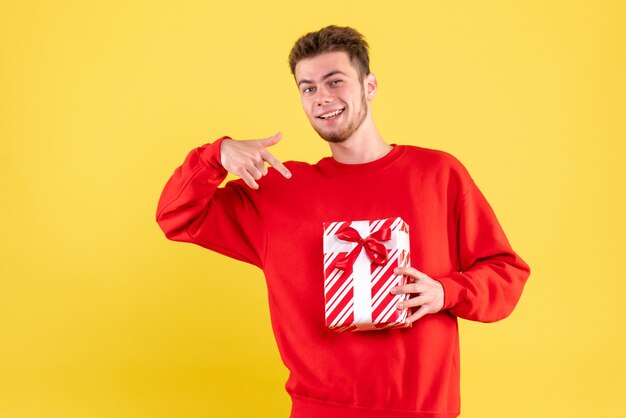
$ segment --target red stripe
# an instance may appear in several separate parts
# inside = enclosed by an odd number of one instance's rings
[[[339,299],[331,313],[327,311],[328,307],[328,303],[334,295],[334,293],[326,298],[325,314],[326,318],[326,325],[328,326],[333,323],[346,306],[353,300],[354,296],[353,291],[353,287],[350,285],[348,290],[343,297]],[[351,312],[341,324],[350,324],[354,322],[354,308],[349,309]]]

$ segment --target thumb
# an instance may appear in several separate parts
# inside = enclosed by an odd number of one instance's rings
[[[259,140],[259,143],[264,147],[268,147],[274,145],[279,142],[282,136],[282,132],[277,132],[276,134],[270,137],[264,138]]]

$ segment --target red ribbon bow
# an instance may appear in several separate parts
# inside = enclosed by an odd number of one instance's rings
[[[344,271],[351,269],[359,254],[363,247],[370,260],[377,265],[382,265],[387,261],[388,255],[387,248],[379,241],[388,241],[391,237],[391,228],[382,228],[363,239],[360,235],[357,230],[347,225],[340,229],[336,235],[337,238],[344,241],[357,242],[358,244],[352,251],[340,259],[335,263],[335,267]]]

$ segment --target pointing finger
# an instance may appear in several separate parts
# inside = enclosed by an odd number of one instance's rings
[[[276,158],[268,151],[263,152],[263,158],[272,166],[278,170],[285,178],[291,178],[292,175],[290,171]]]

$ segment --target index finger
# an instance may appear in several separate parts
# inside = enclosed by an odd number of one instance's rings
[[[426,274],[412,267],[397,267],[394,269],[394,273],[397,274],[404,275],[408,275],[413,277],[417,279],[426,279],[430,277],[426,275]]]
[[[276,158],[268,151],[263,149],[262,153],[263,159],[269,163],[269,164],[275,168],[286,178],[291,178],[292,175],[290,171]]]

